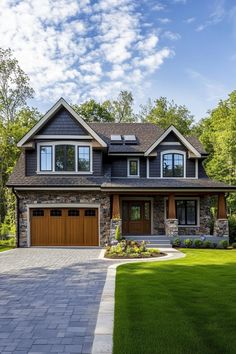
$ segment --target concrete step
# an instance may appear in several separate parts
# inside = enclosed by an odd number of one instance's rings
[[[150,248],[172,248],[172,245],[170,243],[167,243],[163,244],[149,244],[147,245],[147,249]]]
[[[164,235],[130,235],[125,237],[127,240],[138,241],[140,242],[143,241],[147,242],[147,248],[167,248],[172,247],[172,246],[168,237]]]

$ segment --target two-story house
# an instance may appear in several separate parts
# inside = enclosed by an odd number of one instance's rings
[[[153,238],[157,235],[170,238],[179,235],[194,237],[203,235],[207,237],[228,237],[228,225],[224,193],[235,190],[235,188],[209,179],[204,171],[203,162],[208,155],[197,138],[184,136],[172,125],[165,131],[152,124],[134,123],[88,123],[72,109],[64,99],[60,99],[45,115],[18,143],[18,147],[22,149],[22,153],[8,182],[8,186],[12,188],[17,198],[17,225],[18,243],[19,247],[40,246],[97,246],[107,244],[114,235],[114,229],[119,223],[123,236],[133,236],[144,235]],[[210,199],[216,195],[218,208],[214,229],[214,235],[210,235]]]

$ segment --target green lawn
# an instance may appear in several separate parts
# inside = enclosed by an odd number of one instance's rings
[[[15,247],[5,246],[1,246],[0,244],[0,252],[1,252],[13,249]]]
[[[236,250],[184,250],[185,258],[173,261],[149,263],[135,263],[121,266],[117,268],[114,338],[114,347],[113,354],[219,354],[236,354]]]

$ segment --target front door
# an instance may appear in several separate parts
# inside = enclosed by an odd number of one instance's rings
[[[122,206],[122,228],[123,234],[142,235],[151,233],[151,208],[150,201],[140,201],[123,201]]]

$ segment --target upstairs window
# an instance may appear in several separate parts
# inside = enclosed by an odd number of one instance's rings
[[[75,146],[71,145],[56,145],[55,148],[55,170],[58,171],[75,171]]]
[[[85,171],[90,171],[90,147],[88,146],[78,146],[78,171],[87,172]]]
[[[128,177],[139,177],[139,159],[128,159]]]
[[[40,149],[40,170],[43,171],[52,171],[52,146],[41,146]]]
[[[184,177],[184,155],[179,153],[166,153],[162,155],[162,163],[163,169],[162,174],[163,172],[163,177]]]

